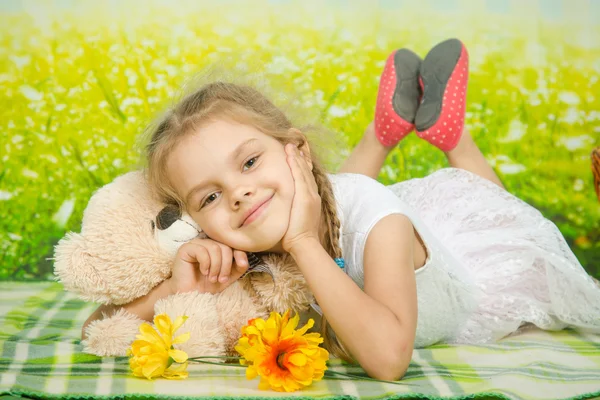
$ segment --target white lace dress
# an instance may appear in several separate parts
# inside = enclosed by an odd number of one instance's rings
[[[402,213],[409,217],[424,242],[428,255],[425,265],[416,271],[418,303],[418,318],[415,347],[422,347],[441,341],[452,343],[481,343],[495,340],[514,332],[524,323],[532,323],[543,329],[554,330],[572,327],[600,333],[600,289],[585,271],[568,246],[557,227],[536,209],[487,180],[462,169],[446,168],[424,178],[408,180],[387,187],[367,177],[351,174],[330,175],[342,225],[342,248],[348,275],[363,288],[362,256],[368,233],[378,220],[391,213]]]

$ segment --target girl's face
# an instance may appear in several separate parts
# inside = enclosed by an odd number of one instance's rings
[[[184,200],[188,212],[210,238],[235,249],[252,252],[271,251],[282,251],[281,241],[288,227],[292,202],[294,195],[294,181],[286,157],[283,144],[253,127],[226,121],[214,121],[202,127],[179,142],[167,159],[167,174],[175,190]]]

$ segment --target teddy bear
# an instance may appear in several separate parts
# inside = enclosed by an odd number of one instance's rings
[[[54,260],[54,273],[66,290],[76,293],[82,300],[116,306],[126,304],[144,295],[161,282],[170,277],[177,250],[184,243],[197,237],[206,237],[194,220],[177,206],[164,204],[153,198],[143,171],[133,171],[120,176],[113,181],[94,192],[84,211],[80,233],[69,232],[55,245]],[[314,300],[305,280],[290,256],[274,255],[259,257],[249,253],[250,268],[247,273],[218,294],[191,292],[174,294],[155,303],[155,315],[165,313],[173,320],[180,315],[189,316],[178,333],[190,332],[190,339],[179,347],[191,357],[204,356],[226,356],[235,354],[234,347],[241,335],[241,328],[254,318],[265,318],[273,311],[283,313],[288,309],[306,316]],[[86,329],[86,339],[82,342],[85,352],[101,356],[124,356],[139,331],[139,326],[145,321],[119,307],[111,307],[114,311],[104,315],[103,319],[92,322]]]

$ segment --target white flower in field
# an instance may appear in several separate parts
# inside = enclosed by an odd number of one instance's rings
[[[569,124],[573,124],[579,121],[580,119],[580,114],[577,109],[573,107],[569,107],[567,110],[565,115],[558,120],[562,122]]]
[[[300,67],[292,60],[284,56],[277,56],[273,57],[272,61],[265,66],[267,71],[274,74],[282,74],[286,72],[295,72],[300,71]]]
[[[521,164],[502,164],[498,166],[498,169],[504,174],[516,174],[522,172],[526,170],[525,166]]]
[[[570,151],[574,151],[576,150],[585,148],[593,144],[593,138],[588,135],[579,135],[581,136],[568,137],[564,137],[560,138],[558,142],[565,147]]]
[[[113,160],[112,165],[116,168],[118,169],[122,167],[123,165],[123,161],[121,159],[117,158]]]
[[[512,162],[512,161],[508,156],[504,155],[501,155],[503,154],[491,157],[490,156],[487,160],[492,167],[496,167],[499,161],[502,162]]]
[[[571,105],[576,105],[580,103],[580,99],[578,95],[574,92],[568,91],[563,91],[558,94],[558,99],[562,102]]]
[[[396,181],[398,178],[397,173],[395,169],[388,165],[385,165],[383,168],[384,173],[392,180]]]
[[[66,107],[66,105],[64,104],[57,104],[55,107],[55,111],[61,111],[65,109]]]
[[[140,43],[143,47],[152,48],[156,47],[155,46],[155,42],[153,40],[149,39],[142,39]]]
[[[21,135],[13,135],[12,138],[12,142],[16,144],[21,142],[25,138]]]
[[[134,86],[137,82],[138,78],[137,74],[134,70],[130,68],[126,68],[124,72],[126,77],[127,77],[128,85],[130,86]]]
[[[25,168],[22,170],[22,174],[27,177],[34,179],[36,179],[39,177],[38,173],[32,170]]]
[[[55,156],[47,154],[43,154],[45,155],[40,155],[40,159],[41,158],[45,159],[54,164],[57,164],[58,162],[57,158]]]
[[[335,105],[333,105],[329,108],[328,112],[330,116],[335,117],[344,117],[348,115],[352,112],[352,108],[347,108],[345,109]]]
[[[10,58],[14,63],[17,67],[18,69],[22,69],[25,66],[29,65],[31,61],[31,56],[28,55],[22,56],[11,55]]]
[[[127,97],[121,102],[121,106],[124,110],[128,108],[132,105],[142,105],[143,103],[143,101],[139,98],[131,97]]]
[[[525,135],[527,130],[527,126],[518,120],[512,120],[509,126],[508,130],[508,134],[504,137],[497,140],[498,142],[505,143],[517,141],[521,139]]]
[[[9,238],[10,238],[15,241],[19,241],[22,240],[22,236],[21,236],[17,234],[11,233],[9,232],[8,234]]]
[[[573,190],[576,191],[582,191],[584,187],[584,181],[581,179],[576,179],[574,183]]]
[[[600,112],[596,111],[592,111],[588,113],[585,119],[586,119],[586,122],[591,122],[595,121],[600,120]]]
[[[49,144],[53,142],[54,138],[40,133],[36,133],[36,137],[42,142],[45,144]]]
[[[38,91],[34,88],[28,85],[22,85],[19,89],[24,96],[28,99],[32,101],[38,101],[43,99],[43,94]]]
[[[64,201],[61,205],[59,209],[52,218],[52,221],[55,222],[58,227],[63,228],[66,224],[72,213],[74,208],[75,199],[71,198]]]
[[[0,190],[0,200],[7,200],[11,199],[14,195],[15,194],[6,191]]]

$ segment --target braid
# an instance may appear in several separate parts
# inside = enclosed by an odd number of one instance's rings
[[[342,258],[342,253],[339,242],[340,238],[340,230],[341,224],[337,215],[337,209],[331,183],[327,177],[323,168],[313,159],[313,173],[318,189],[322,204],[322,212],[325,219],[327,230],[324,238],[325,248],[332,258]],[[348,362],[352,363],[356,362],[349,353],[339,341],[330,327],[324,315],[321,316],[321,334],[324,340],[324,346],[334,355]]]
[[[339,244],[340,228],[341,224],[337,216],[335,200],[332,187],[326,175],[319,166],[313,166],[313,174],[318,188],[322,203],[322,210],[328,230],[325,235],[325,247],[329,254],[334,258],[341,258],[342,256],[341,248]]]

